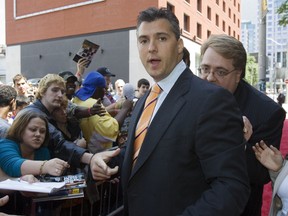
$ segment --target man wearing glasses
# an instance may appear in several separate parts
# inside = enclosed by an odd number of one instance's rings
[[[248,172],[250,180],[251,193],[247,204],[242,216],[261,216],[263,186],[270,181],[268,170],[257,161],[252,148],[258,141],[263,140],[270,145],[272,145],[279,149],[281,140],[283,123],[286,113],[279,105],[267,96],[253,87],[244,80],[247,55],[242,43],[230,36],[224,35],[213,35],[201,46],[201,64],[199,69],[199,73],[201,78],[214,83],[227,89],[233,94],[237,102],[244,117],[244,135],[247,141],[246,151]],[[245,124],[245,121],[248,122],[250,121],[253,128],[252,135],[245,136],[249,129],[249,124]]]

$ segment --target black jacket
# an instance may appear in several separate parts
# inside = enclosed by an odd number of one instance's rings
[[[50,151],[52,158],[56,157],[69,162],[69,164],[76,167],[80,167],[80,161],[82,156],[86,151],[86,150],[76,145],[75,143],[65,140],[60,130],[59,130],[53,125],[56,125],[49,112],[46,108],[41,102],[40,100],[36,100],[33,104],[30,105],[25,108],[27,110],[32,110],[36,112],[43,113],[43,114],[47,119],[49,123],[48,123],[50,138],[49,146],[48,147]]]

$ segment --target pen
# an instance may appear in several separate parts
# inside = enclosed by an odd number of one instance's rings
[[[71,164],[72,160],[75,150],[75,148],[70,155],[70,156],[67,162],[69,165]],[[68,168],[66,168],[63,172],[62,176],[63,174],[63,176],[68,174],[67,173]]]

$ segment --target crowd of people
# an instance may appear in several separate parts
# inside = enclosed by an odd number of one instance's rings
[[[0,156],[1,179],[20,177],[30,182],[34,182],[44,175],[60,176],[68,171],[72,172],[85,169],[88,187],[97,187],[95,181],[121,181],[124,207],[123,215],[137,216],[146,215],[261,216],[263,186],[272,180],[274,186],[272,203],[269,216],[288,216],[288,163],[279,150],[283,125],[286,114],[283,108],[245,81],[245,73],[247,54],[241,42],[228,35],[212,35],[202,45],[199,72],[199,78],[190,70],[190,59],[189,52],[184,46],[177,17],[167,9],[149,8],[139,13],[137,21],[137,45],[141,61],[147,72],[155,82],[151,87],[149,81],[143,78],[138,81],[136,94],[132,86],[121,78],[115,81],[115,92],[110,78],[117,76],[104,66],[86,73],[87,58],[80,59],[75,73],[68,71],[45,75],[40,81],[37,90],[29,88],[26,78],[20,73],[13,78],[14,86],[0,85]],[[2,191],[3,197],[0,201],[0,205],[9,206],[7,191]],[[10,210],[5,213],[16,214],[24,213]],[[87,196],[93,196],[91,192]]]

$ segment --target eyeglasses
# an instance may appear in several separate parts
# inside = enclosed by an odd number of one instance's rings
[[[232,69],[234,70],[229,71],[225,69],[217,69],[212,72],[214,76],[215,73],[218,77],[224,77],[231,73],[232,73],[232,72],[237,70],[237,68]],[[199,68],[198,67],[198,72],[203,75],[206,76],[208,76],[210,74],[211,70],[209,67],[203,66]]]

